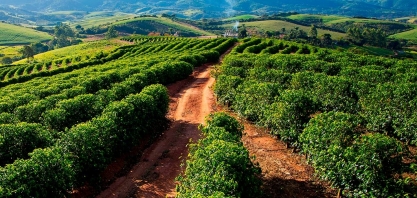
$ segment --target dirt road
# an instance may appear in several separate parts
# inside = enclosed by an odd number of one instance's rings
[[[203,123],[205,116],[214,110],[215,106],[214,98],[210,88],[214,82],[214,79],[210,77],[210,65],[205,65],[196,69],[192,76],[187,79],[168,86],[171,101],[168,116],[172,122],[170,128],[150,147],[145,150],[140,160],[127,175],[119,178],[107,189],[101,193],[98,197],[102,198],[115,197],[144,197],[148,198],[155,197],[175,197],[175,177],[179,175],[181,171],[181,164],[188,154],[188,149],[187,145],[191,139],[194,142],[200,138],[200,133],[198,129],[198,125]]]
[[[266,129],[259,128],[245,121],[241,120],[244,124],[245,132],[242,138],[244,145],[248,150],[251,156],[256,156],[254,163],[258,163],[262,170],[262,176],[263,184],[262,189],[265,197],[275,198],[279,197],[286,198],[315,198],[336,197],[337,192],[326,183],[320,181],[314,177],[314,169],[308,165],[304,157],[304,156],[292,152],[292,149],[286,148],[286,144],[283,142],[270,135]]]
[[[175,177],[181,173],[182,169],[181,165],[188,155],[187,143],[194,142],[200,138],[200,133],[197,126],[204,122],[204,118],[211,112],[222,109],[216,105],[214,96],[211,87],[215,81],[210,75],[211,65],[204,65],[196,69],[191,77],[168,86],[170,98],[170,105],[168,117],[172,122],[169,129],[162,134],[150,147],[145,150],[138,163],[131,169],[127,175],[120,177],[98,196],[99,198],[130,197],[139,197],[152,198],[175,197]],[[245,146],[249,151],[251,156],[256,156],[255,163],[259,164],[262,171],[264,197],[336,197],[335,191],[326,184],[317,180],[313,177],[314,169],[307,164],[302,156],[292,152],[292,149],[287,149],[285,144],[271,136],[263,129],[241,120],[244,124],[246,130],[242,139]]]

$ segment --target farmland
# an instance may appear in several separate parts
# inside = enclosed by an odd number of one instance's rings
[[[253,15],[240,15],[238,16],[232,17],[224,19],[222,20],[225,21],[236,21],[240,20],[253,19],[259,18],[259,16]]]
[[[343,32],[347,32],[348,29],[354,27],[366,27],[370,28],[381,29],[385,31],[389,35],[391,35],[403,32],[409,31],[414,29],[414,25],[390,20],[381,20],[369,18],[356,18],[346,17],[331,15],[322,15],[301,14],[291,15],[286,18],[300,22],[304,24],[312,24],[317,25],[320,27],[325,27],[337,30]]]
[[[348,18],[340,16],[334,15],[320,15],[302,14],[298,14],[296,15],[292,15],[286,18],[289,18],[294,20],[305,21],[310,21],[314,20],[316,21],[320,20],[324,23],[328,23],[339,20],[346,19]]]
[[[122,43],[115,41],[111,41],[103,40],[101,41],[88,42],[77,45],[65,47],[39,54],[35,55],[34,58],[37,62],[43,62],[57,60],[55,59],[68,58],[74,56],[78,56],[82,55],[87,56],[91,56],[100,52],[107,53],[122,45]],[[21,60],[14,63],[15,64],[23,64],[27,61],[25,60]],[[73,53],[76,52],[78,53]]]
[[[72,26],[79,25],[80,25],[85,28],[89,28],[95,26],[110,24],[121,20],[132,19],[135,15],[131,14],[116,12],[106,12],[102,11],[104,12],[93,12],[83,15],[83,17],[78,19],[69,21],[70,22]],[[65,14],[65,12],[63,13],[53,13],[56,14]]]
[[[391,35],[390,38],[402,39],[413,40],[417,40],[417,29],[415,29],[408,31],[399,33],[397,34]]]
[[[52,39],[52,37],[46,33],[37,31],[32,29],[0,22],[1,26],[0,27],[0,32],[2,32],[0,39],[0,45],[11,45],[28,44],[36,42],[43,42]]]
[[[128,24],[146,21],[147,22],[152,22],[162,24],[166,26],[182,32],[190,32],[196,35],[215,35],[211,33],[206,31],[195,28],[189,25],[184,24],[176,22],[171,19],[163,17],[139,17],[133,19],[125,20],[114,23],[113,25],[120,26],[122,26]]]
[[[230,38],[201,39],[171,36],[148,36],[133,34],[129,36],[83,43],[35,55],[31,62],[22,60],[0,68],[0,197],[78,197],[139,196],[216,197],[307,197],[334,197],[339,193],[345,197],[412,197],[417,189],[416,116],[417,86],[416,63],[409,57],[397,56],[396,51],[379,47],[345,45],[346,50],[332,42],[325,44],[322,37],[313,47],[310,36],[295,42],[259,34],[250,38]],[[180,31],[197,35],[214,35],[196,27],[164,17],[135,17],[107,12],[89,13],[90,23],[79,23],[86,27],[91,25],[114,26],[120,30],[134,31],[138,26],[152,32]],[[279,20],[265,20],[239,23],[250,31],[289,31],[296,27],[309,33],[311,27]],[[324,24],[364,23],[379,24],[372,19],[356,19],[334,16],[308,15],[290,15],[291,20],[316,21],[321,19]],[[318,28],[318,36],[329,34],[336,40],[347,34]],[[254,19],[251,14],[230,19],[222,26],[230,28],[236,20]],[[0,53],[11,56],[16,53],[18,46],[0,47]],[[51,12],[54,15],[86,15],[86,12]],[[389,22],[390,25],[406,28],[403,24]],[[104,20],[108,15],[113,23],[108,23]]]
[[[242,22],[241,25],[244,25],[249,28],[253,28],[258,31],[281,31],[283,27],[284,28],[289,31],[291,29],[298,27],[302,30],[308,32],[311,27],[307,26],[298,25],[296,24],[284,21],[276,20],[267,20],[265,21],[246,22]],[[332,38],[337,39],[344,37],[346,37],[344,33],[335,32],[327,30],[323,30],[318,28],[318,35],[328,34],[332,35]],[[233,26],[232,24],[228,24],[226,25],[222,25],[225,27],[229,27]]]
[[[19,53],[18,51],[23,47],[21,46],[0,46],[0,54],[4,54],[5,57],[9,57],[11,58],[20,54]]]
[[[1,130],[0,147],[1,151],[0,190],[1,196],[35,196],[39,195],[56,197],[66,195],[68,191],[89,179],[93,179],[116,157],[136,145],[138,138],[158,135],[157,126],[165,121],[165,115],[168,109],[168,97],[166,88],[160,84],[168,84],[185,78],[193,72],[193,68],[205,63],[217,61],[221,52],[223,53],[233,45],[236,40],[224,39],[203,40],[174,38],[141,38],[141,45],[123,46],[107,52],[101,52],[87,58],[74,52],[79,57],[63,58],[36,64],[10,66],[2,68],[4,74],[1,91]],[[19,144],[27,145],[24,150],[20,149]]]
[[[337,52],[289,42],[257,39],[246,39],[244,43],[237,47],[225,58],[224,63],[215,73],[216,83],[214,90],[220,102],[226,105],[240,116],[260,126],[268,127],[271,134],[286,142],[287,146],[304,154],[320,178],[328,181],[344,195],[350,197],[400,197],[414,194],[416,186],[412,181],[415,175],[417,137],[414,129],[415,115],[415,101],[417,97],[415,75],[415,62],[410,60],[396,61],[392,59]]]

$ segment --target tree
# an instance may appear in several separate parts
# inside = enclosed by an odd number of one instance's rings
[[[114,38],[118,36],[118,32],[116,31],[114,26],[110,26],[108,29],[108,30],[105,34],[105,38],[108,39]]]
[[[248,36],[247,33],[246,27],[243,27],[239,32],[239,38],[244,38]]]
[[[64,37],[68,38],[69,36],[69,38],[74,37],[75,33],[74,32],[70,27],[69,25],[65,24],[61,24],[63,23],[59,24],[61,25],[55,26],[54,31],[54,36],[59,38],[60,37]]]
[[[43,26],[39,26],[35,28],[35,30],[42,31],[44,31],[44,27]]]
[[[33,49],[35,55],[36,54],[37,54],[48,51],[49,49],[50,48],[46,45],[39,42],[37,43],[33,43],[29,46]]]
[[[386,42],[387,36],[385,32],[381,29],[369,28],[360,29],[356,27],[352,28],[349,28],[347,32],[348,37],[349,41],[357,45],[363,45],[365,44],[373,46],[382,47],[386,47]]]
[[[317,33],[317,28],[313,25],[312,25],[310,30],[309,33],[309,37],[315,39],[313,38],[317,38],[318,32]]]
[[[3,65],[8,65],[12,63],[14,61],[9,57],[4,57],[1,62]]]
[[[324,34],[321,39],[321,42],[323,46],[331,46],[333,41],[330,34]]]
[[[298,27],[293,28],[295,29],[291,29],[289,35],[288,33],[288,38],[291,39],[305,39],[309,36],[307,36],[307,32],[306,32]]]
[[[267,37],[271,37],[275,34],[274,33],[270,31],[266,31],[266,32]]]
[[[400,41],[398,40],[390,40],[389,42],[388,40],[387,47],[388,49],[395,50],[400,50],[402,49],[402,45]]]
[[[76,39],[74,39],[75,34],[73,30],[66,24],[62,24],[62,23],[54,27],[54,39],[50,41],[49,46],[50,44],[50,48],[56,47],[59,48],[71,45],[72,41]]]
[[[26,45],[21,49],[19,51],[22,55],[23,57],[27,58],[28,62],[30,58],[34,58],[34,54],[35,54],[33,49],[31,49],[33,48],[27,45]]]
[[[281,28],[281,32],[284,33],[286,32],[286,28],[282,27],[284,28]]]

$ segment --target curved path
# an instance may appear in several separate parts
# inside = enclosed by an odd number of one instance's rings
[[[102,198],[113,197],[144,197],[148,198],[155,197],[175,197],[175,177],[181,173],[181,165],[188,154],[188,149],[187,145],[190,141],[190,139],[194,142],[200,138],[200,133],[198,129],[198,125],[204,122],[204,117],[214,110],[215,106],[214,96],[210,90],[210,86],[214,83],[214,79],[210,75],[210,65],[205,65],[196,69],[191,77],[168,86],[171,102],[168,117],[172,122],[170,128],[162,134],[162,136],[150,147],[145,150],[140,160],[127,175],[119,178],[107,189],[101,193],[98,197]]]

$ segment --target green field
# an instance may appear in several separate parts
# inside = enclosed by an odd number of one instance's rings
[[[343,23],[348,22],[363,23],[367,23],[392,24],[404,24],[399,22],[393,21],[381,20],[373,19],[353,18],[340,16],[334,15],[324,15],[304,14],[298,14],[296,15],[292,15],[288,17],[287,18],[295,20],[302,21],[317,20],[322,19],[324,24],[330,25],[331,24]]]
[[[346,19],[346,17],[339,16],[333,15],[320,15],[302,14],[298,14],[296,15],[292,15],[288,17],[287,18],[295,20],[303,21],[312,20],[317,20],[322,19],[323,21],[323,23],[327,23],[333,21],[344,19]]]
[[[100,40],[102,41],[97,41],[79,44],[79,45],[70,46],[62,48],[35,55],[34,59],[39,62],[52,60],[70,56],[74,56],[85,55],[92,56],[100,52],[106,53],[111,51],[120,46],[124,44],[120,42],[119,42],[104,40]],[[14,64],[22,64],[26,63],[26,59],[15,62]],[[76,53],[73,52],[78,52]]]
[[[268,20],[266,21],[245,22],[240,23],[242,24],[241,25],[245,24],[244,25],[249,28],[254,28],[258,30],[265,31],[281,31],[282,28],[285,28],[287,32],[288,31],[293,28],[298,27],[303,30],[307,32],[311,29],[307,26],[303,26],[295,24],[288,22],[277,20]],[[319,36],[325,34],[331,34],[333,39],[338,39],[346,36],[345,35],[344,33],[335,32],[326,30],[318,29],[318,34]],[[231,24],[227,24],[222,26],[226,27],[230,27],[233,25]]]
[[[389,36],[389,38],[403,39],[412,40],[417,40],[417,29],[414,29],[409,31],[403,32]]]
[[[0,45],[11,45],[28,44],[36,42],[42,42],[50,40],[52,37],[46,33],[44,32],[40,32],[32,29],[10,24],[5,23],[1,23],[0,30]]]
[[[393,21],[382,20],[372,19],[353,18],[344,18],[346,17],[336,20],[332,20],[326,23],[327,24],[345,23],[346,22],[364,23],[368,23],[385,24],[404,24],[402,23],[401,23]]]
[[[75,27],[76,25],[80,25],[85,28],[90,28],[90,27],[102,25],[109,24],[122,20],[133,18],[135,16],[134,14],[130,14],[119,12],[107,12],[103,11],[101,12],[92,12],[84,16],[84,18],[80,20],[75,21],[71,21],[71,26]]]
[[[4,57],[11,57],[11,58],[17,55],[19,55],[19,54],[18,50],[22,48],[22,46],[0,46],[0,54],[4,54]]]
[[[348,50],[349,51],[360,54],[366,54],[380,56],[387,56],[394,55],[394,52],[391,50],[386,49],[377,47],[369,46],[356,46],[352,47],[349,47]]]
[[[194,15],[201,14],[203,14],[203,11],[202,10],[194,9],[187,9],[189,10],[184,10],[182,13],[184,16],[191,17]]]
[[[45,15],[85,15],[88,13],[85,11],[55,11],[57,12],[53,12],[45,13]]]
[[[153,21],[163,24],[182,31],[187,31],[192,32],[196,34],[204,35],[208,36],[213,35],[215,34],[202,30],[190,25],[177,22],[172,20],[168,18],[160,17],[138,17],[140,18],[136,18],[128,20],[119,21],[115,23],[112,24],[117,25],[121,25],[127,23],[144,20]]]
[[[397,18],[393,19],[396,21],[403,22],[414,23],[417,19],[417,17],[415,16],[408,16],[410,17],[405,17]]]
[[[237,16],[229,18],[223,19],[223,21],[234,21],[239,20],[254,19],[259,18],[259,16],[253,15],[240,15],[238,16]]]

